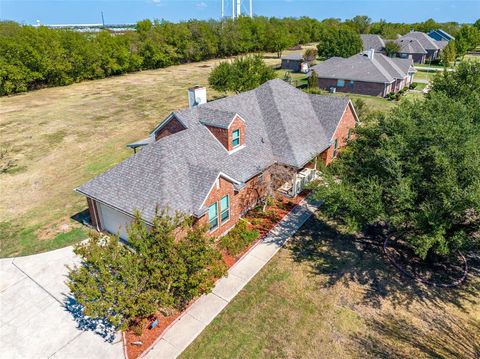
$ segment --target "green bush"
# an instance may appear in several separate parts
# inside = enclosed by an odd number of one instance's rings
[[[233,256],[237,255],[245,248],[259,237],[259,232],[255,230],[248,230],[247,226],[245,221],[241,220],[230,232],[221,238],[219,244],[220,248],[226,250],[228,254]]]

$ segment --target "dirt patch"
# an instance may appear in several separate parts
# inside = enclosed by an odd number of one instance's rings
[[[57,235],[61,233],[66,233],[72,230],[73,226],[69,218],[64,218],[50,225],[41,228],[36,232],[37,237],[40,241],[44,241],[49,240],[53,238]]]

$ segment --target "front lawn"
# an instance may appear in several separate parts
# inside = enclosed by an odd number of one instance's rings
[[[312,218],[301,229],[286,248],[282,249],[272,260],[182,354],[181,358],[364,358],[369,357],[392,358],[476,358],[480,352],[480,319],[479,278],[471,275],[464,286],[458,289],[449,290],[427,287],[400,276],[384,258],[380,247],[372,242],[356,240],[340,233],[330,224]],[[478,276],[480,263],[470,260],[471,272]]]

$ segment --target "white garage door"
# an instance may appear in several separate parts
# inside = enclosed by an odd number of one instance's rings
[[[126,226],[130,224],[133,219],[116,210],[102,204],[99,204],[99,207],[101,215],[101,221],[103,229],[113,234],[118,234],[121,239],[127,240],[128,238]]]

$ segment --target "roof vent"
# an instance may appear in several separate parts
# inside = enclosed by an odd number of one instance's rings
[[[203,104],[207,102],[207,97],[206,88],[198,85],[188,89],[188,95],[189,107],[191,108]]]

